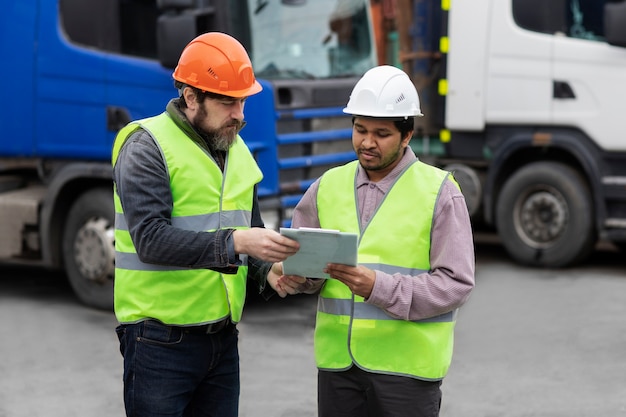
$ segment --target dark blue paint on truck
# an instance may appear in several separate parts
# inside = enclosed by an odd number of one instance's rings
[[[290,223],[290,212],[308,186],[328,168],[355,158],[350,143],[350,119],[341,111],[357,78],[376,62],[366,0],[348,15],[341,15],[359,35],[351,53],[329,29],[328,23],[335,12],[336,0],[317,0],[313,2],[271,2],[262,10],[255,10],[256,0],[236,2],[224,0],[21,0],[5,4],[0,19],[0,75],[4,82],[0,131],[0,261],[27,263],[64,270],[79,298],[88,305],[111,308],[113,281],[113,226],[111,150],[116,132],[129,121],[159,114],[176,94],[172,77],[173,67],[184,45],[198,34],[213,30],[227,32],[240,39],[249,52],[263,91],[247,100],[245,111],[247,125],[240,133],[256,157],[264,177],[258,188],[263,217],[267,226],[276,228]]]

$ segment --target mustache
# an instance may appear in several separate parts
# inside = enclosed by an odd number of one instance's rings
[[[365,153],[369,155],[380,156],[380,153],[374,150],[362,148],[358,148],[357,151],[356,151],[358,155]]]
[[[237,128],[236,129],[238,133],[246,124],[246,122],[245,121],[241,121],[236,119],[232,119],[230,122],[226,123],[223,127],[228,128],[233,127]]]

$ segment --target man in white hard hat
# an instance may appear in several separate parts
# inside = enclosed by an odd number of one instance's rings
[[[326,271],[333,279],[317,280],[285,275],[278,281],[290,293],[320,291],[315,333],[315,355],[318,368],[318,416],[438,416],[441,402],[441,382],[448,370],[452,357],[454,328],[457,310],[467,300],[474,285],[475,263],[471,225],[464,197],[451,174],[419,161],[408,145],[413,133],[415,117],[422,116],[418,95],[412,82],[404,72],[392,66],[379,66],[368,71],[355,86],[344,112],[353,115],[353,144],[358,160],[330,170],[311,186],[294,210],[292,227],[318,227],[358,233],[359,239],[357,267],[329,263]]]

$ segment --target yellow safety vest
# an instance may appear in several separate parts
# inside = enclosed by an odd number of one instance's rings
[[[158,116],[131,123],[119,132],[114,143],[112,160],[115,166],[120,149],[131,133],[140,127],[147,131],[157,143],[162,154],[168,170],[173,201],[171,220],[173,226],[191,231],[213,231],[224,228],[250,228],[254,185],[262,179],[262,174],[248,148],[239,136],[228,152],[225,169],[223,173],[212,158],[178,128],[166,112]],[[116,264],[114,294],[115,317],[122,323],[133,323],[149,318],[157,319],[166,324],[177,325],[198,325],[219,321],[229,316],[234,323],[240,320],[245,298],[247,269],[247,258],[242,256],[243,265],[239,267],[236,274],[226,274],[207,269],[196,269],[143,263],[138,257],[127,226],[119,197],[115,188],[114,195],[116,215],[115,230]]]
[[[314,341],[315,356],[318,368],[326,370],[345,370],[354,364],[370,372],[407,376],[425,380],[441,380],[446,374],[452,358],[455,311],[425,320],[411,321],[395,319],[376,306],[365,303],[363,297],[353,295],[347,286],[337,280],[329,279],[322,289],[319,300]],[[378,210],[364,230],[360,230],[355,191],[355,182],[358,160],[326,172],[321,179],[317,196],[317,204],[321,227],[359,234],[358,264],[390,274],[398,273],[412,275],[429,271],[430,236],[435,205],[441,187],[449,173],[417,161],[406,168],[385,197]]]

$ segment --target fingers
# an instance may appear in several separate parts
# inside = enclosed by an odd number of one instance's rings
[[[279,262],[296,253],[299,248],[298,242],[283,236],[277,232],[272,230],[261,228],[252,228],[244,230],[236,230],[233,234],[234,244],[236,253],[241,254],[246,254],[265,261],[272,262]]]
[[[283,298],[289,295],[294,295],[302,292],[300,288],[307,280],[303,277],[282,275],[283,272],[282,263],[278,262],[273,264],[270,269],[267,276],[267,281],[280,297]]]
[[[330,275],[331,277],[340,281],[348,287],[352,293],[367,298],[370,296],[376,279],[376,272],[363,266],[358,266],[354,267],[346,265],[336,264],[329,263],[324,271]]]
[[[282,287],[278,286],[277,285],[274,289],[278,295],[282,298],[284,298],[288,295],[287,291],[285,291]]]
[[[278,282],[282,274],[282,263],[274,263],[270,269],[267,276],[267,281],[271,287],[275,290],[278,295],[282,298],[286,297],[287,293],[281,284]]]
[[[290,295],[293,295],[301,293],[300,287],[306,282],[306,278],[294,276],[287,276],[283,275],[278,279],[278,284],[284,291]]]
[[[271,237],[270,235],[271,243],[268,249],[272,252],[270,256],[274,256],[280,258],[279,261],[283,261],[288,257],[294,255],[298,251],[299,247],[299,243],[296,241],[285,237],[277,233]]]
[[[284,288],[291,294],[297,294],[302,292],[301,288],[306,282],[306,278],[302,277],[294,276],[281,276],[279,280],[280,285]]]
[[[284,236],[274,231],[269,231],[273,233],[272,234],[276,243],[285,248],[286,252],[296,253],[299,248],[299,244],[297,241]]]

